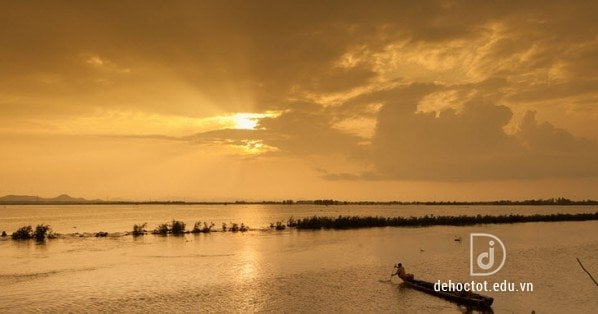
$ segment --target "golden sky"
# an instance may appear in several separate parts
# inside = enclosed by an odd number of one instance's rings
[[[564,196],[574,198],[598,198],[598,2],[590,1],[291,1],[4,1],[0,10],[0,194],[56,195],[63,193],[90,198],[215,200],[241,199],[330,198],[358,200],[448,200],[513,199]]]

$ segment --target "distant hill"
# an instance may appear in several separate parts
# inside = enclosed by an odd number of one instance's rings
[[[90,200],[82,198],[74,198],[66,194],[63,194],[53,198],[43,198],[38,196],[18,195],[7,195],[0,198],[0,205],[43,205],[94,204],[110,205],[113,204],[134,204],[163,205],[236,205],[259,204],[310,205],[322,205],[326,206],[333,205],[428,205],[432,206],[439,205],[445,206],[460,205],[486,205],[509,206],[534,206],[589,205],[594,206],[598,205],[598,200],[571,200],[563,197],[546,199],[514,200],[476,201],[346,201],[330,199],[306,200],[299,200],[295,201],[290,199],[279,201],[268,200],[258,201],[246,201],[242,200],[230,201],[192,201],[170,200],[141,201],[125,200],[102,200],[98,199]]]
[[[0,204],[10,204],[14,205],[27,204],[78,204],[101,203],[105,201],[99,200],[89,200],[82,198],[74,198],[66,194],[63,194],[53,198],[43,198],[38,196],[20,195],[7,195],[0,198]]]

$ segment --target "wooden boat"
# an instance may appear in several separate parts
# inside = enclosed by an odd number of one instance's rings
[[[480,308],[490,308],[493,302],[493,298],[480,295],[475,293],[464,291],[460,292],[454,291],[436,291],[434,288],[434,284],[429,282],[418,280],[405,280],[404,283],[409,286],[413,288],[421,291],[459,304],[477,307]]]

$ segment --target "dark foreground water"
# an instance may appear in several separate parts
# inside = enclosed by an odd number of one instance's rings
[[[394,264],[399,260],[418,277],[430,280],[476,280],[530,282],[534,284],[534,292],[485,292],[495,298],[494,313],[589,313],[598,310],[597,287],[580,268],[574,257],[579,257],[589,271],[598,274],[598,221],[589,221],[457,227],[399,228],[378,228],[342,231],[251,231],[243,234],[221,233],[161,237],[150,235],[135,238],[128,236],[102,238],[86,237],[66,237],[38,244],[33,241],[0,240],[0,313],[45,312],[191,312],[206,311],[231,312],[262,311],[285,312],[460,312],[466,309],[400,285],[395,277],[392,283],[386,281]],[[479,210],[467,207],[371,207],[222,206],[214,208],[183,206],[85,206],[81,207],[12,206],[1,209],[0,229],[11,231],[24,223],[50,223],[60,232],[89,231],[129,231],[131,223],[147,221],[150,225],[176,218],[192,222],[199,219],[220,222],[239,221],[254,227],[264,227],[271,221],[284,220],[292,213],[296,216],[352,214],[363,215],[389,215],[508,213],[594,212],[596,207],[555,208],[541,207],[527,208],[485,207]],[[492,233],[502,239],[508,252],[506,264],[498,273],[490,277],[474,278],[469,276],[469,250],[468,235],[472,232]],[[454,242],[454,236],[462,236],[463,242]]]

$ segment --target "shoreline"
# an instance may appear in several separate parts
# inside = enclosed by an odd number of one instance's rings
[[[415,205],[426,206],[501,206],[598,206],[598,201],[577,201],[570,203],[540,203],[514,202],[358,202],[342,201],[332,204],[321,204],[310,202],[301,202],[290,204],[282,202],[271,201],[255,202],[180,202],[176,201],[160,202],[85,202],[77,203],[67,202],[63,203],[57,202],[20,202],[0,203],[0,206],[40,205],[58,205],[62,206],[85,205],[179,205],[183,206],[194,205],[217,205],[221,206],[238,205],[277,205],[298,206],[305,205],[328,206],[373,206],[377,205],[392,206],[411,206]]]
[[[285,200],[272,200],[250,201],[245,200],[221,201],[186,201],[174,200],[152,201],[135,201],[127,200],[113,201],[77,199],[63,200],[51,199],[35,197],[37,199],[5,199],[11,195],[0,198],[0,205],[226,205],[318,205],[322,206],[345,205],[361,205],[365,206],[374,205],[402,205],[451,206],[476,205],[507,206],[511,205],[516,206],[593,206],[598,205],[598,200],[587,199],[585,200],[573,200],[561,197],[557,198],[542,199],[510,200],[472,201],[400,201],[396,200],[390,201],[355,201],[328,199],[296,200],[289,199]],[[17,197],[31,197],[29,196],[14,196]]]

